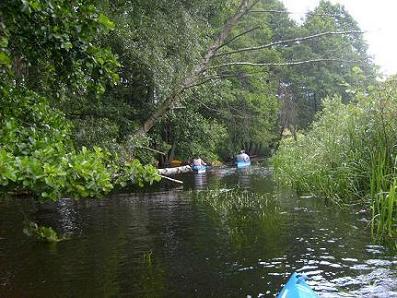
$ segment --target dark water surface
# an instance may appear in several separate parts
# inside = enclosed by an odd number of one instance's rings
[[[151,193],[114,195],[105,199],[73,201],[67,198],[57,203],[40,205],[28,199],[0,199],[0,297],[244,297],[273,296],[292,271],[305,272],[310,278],[309,284],[323,297],[397,297],[397,259],[381,246],[370,244],[368,222],[360,212],[352,214],[313,198],[301,197],[275,187],[267,168],[254,167],[247,171],[239,172],[230,168],[220,169],[198,175],[188,174],[178,177],[186,182],[178,189],[158,191]],[[52,226],[71,239],[55,244],[48,244],[33,240],[23,234],[23,222],[28,219]],[[228,190],[238,187],[255,193],[252,197],[255,203],[236,198],[238,205],[232,199],[239,194]],[[191,190],[218,189],[231,195],[222,200],[206,199],[210,193]],[[263,205],[263,200],[271,202]]]

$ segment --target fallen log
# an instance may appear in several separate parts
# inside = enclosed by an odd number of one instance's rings
[[[159,174],[162,175],[166,176],[178,174],[190,172],[192,171],[192,168],[188,165],[184,166],[170,168],[158,169]]]

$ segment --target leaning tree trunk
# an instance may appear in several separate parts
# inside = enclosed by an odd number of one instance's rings
[[[252,7],[254,5],[260,1],[258,0],[253,0],[250,5],[250,0],[240,0],[240,4],[236,13],[227,20],[221,32],[208,49],[207,53],[204,56],[200,63],[196,65],[191,73],[187,75],[180,85],[174,89],[174,91],[162,102],[161,102],[157,108],[143,124],[141,128],[137,131],[135,135],[139,135],[146,134],[154,125],[158,121],[172,108],[173,103],[188,89],[197,85],[201,76],[208,68],[211,59],[215,56],[217,52],[223,45],[235,25]]]
[[[158,121],[171,109],[173,105],[187,89],[203,84],[201,80],[205,74],[210,68],[209,64],[210,60],[218,56],[216,52],[229,42],[226,40],[229,36],[233,28],[243,16],[247,14],[255,4],[261,0],[240,0],[240,4],[236,12],[228,19],[219,35],[209,47],[206,53],[201,60],[193,69],[190,73],[186,75],[179,85],[176,86],[173,90],[149,117],[143,124],[141,128],[135,133],[135,136],[146,134],[154,125]],[[234,50],[223,54],[227,55],[244,52],[261,50],[287,44],[296,43],[331,35],[343,35],[357,33],[364,33],[361,31],[351,30],[349,31],[330,31],[313,34],[308,36],[282,40],[271,42],[267,44]],[[308,59],[299,61],[290,61],[278,63],[254,63],[245,61],[220,64],[215,67],[242,65],[260,67],[267,66],[290,66],[331,61],[335,62],[356,63],[360,61],[355,61],[336,58],[320,58],[316,59]],[[276,12],[273,10],[267,10],[266,12]],[[244,33],[250,32],[250,29]],[[203,81],[208,81],[208,79]]]

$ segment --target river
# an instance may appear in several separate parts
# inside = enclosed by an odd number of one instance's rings
[[[253,167],[242,172],[232,168],[215,169],[205,174],[186,174],[176,177],[185,181],[182,187],[166,181],[149,192],[130,194],[116,194],[99,200],[78,200],[64,199],[54,203],[39,204],[30,198],[0,198],[0,297],[259,297],[273,297],[292,271],[304,272],[309,278],[308,283],[323,297],[397,297],[397,258],[384,247],[371,243],[368,221],[361,211],[350,212],[328,204],[322,200],[306,196],[299,197],[295,193],[277,187],[272,179],[270,170],[265,167]],[[44,225],[50,225],[68,239],[57,243],[44,243],[28,237],[22,232],[26,220],[33,220]]]

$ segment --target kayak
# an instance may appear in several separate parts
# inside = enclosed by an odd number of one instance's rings
[[[290,277],[288,281],[276,297],[279,298],[317,298],[319,297],[311,288],[305,281],[305,277],[294,272]]]
[[[249,161],[237,161],[236,164],[237,168],[245,168],[251,165],[251,162]]]
[[[193,171],[197,172],[198,173],[205,173],[207,168],[206,166],[202,165],[193,165],[192,167]]]

